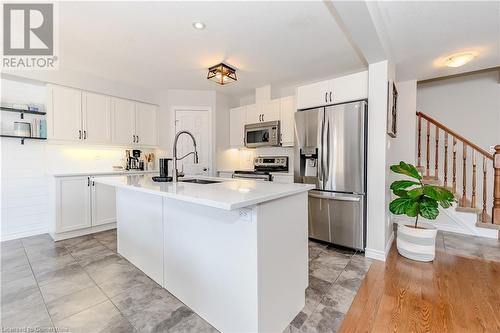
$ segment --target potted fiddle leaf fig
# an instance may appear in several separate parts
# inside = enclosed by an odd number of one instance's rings
[[[439,214],[439,206],[445,209],[449,208],[455,201],[454,195],[446,187],[423,184],[422,177],[415,166],[402,161],[397,165],[392,165],[390,168],[392,172],[407,176],[411,179],[396,180],[389,187],[397,198],[392,201],[389,206],[390,212],[396,215],[405,215],[415,219],[414,225],[406,225],[398,223],[397,238],[397,245],[398,251],[401,255],[410,259],[421,261],[430,261],[434,260],[435,254],[435,242],[437,231],[435,227],[427,225],[423,226],[418,224],[419,216],[429,220],[435,220]]]

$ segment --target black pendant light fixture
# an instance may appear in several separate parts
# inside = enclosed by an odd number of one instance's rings
[[[225,85],[237,80],[236,73],[235,69],[223,63],[221,63],[216,65],[209,68],[208,71],[207,79],[211,80],[221,85]]]

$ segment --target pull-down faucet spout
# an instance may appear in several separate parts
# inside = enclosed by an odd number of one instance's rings
[[[184,130],[182,130],[177,133],[174,140],[173,147],[173,174],[172,178],[173,182],[177,182],[178,177],[177,162],[179,160],[181,160],[190,155],[193,154],[193,160],[195,164],[199,163],[196,140],[194,136],[191,132]],[[177,145],[178,139],[181,134],[185,134],[189,135],[192,139],[194,148],[194,151],[190,152],[179,158],[177,156]]]

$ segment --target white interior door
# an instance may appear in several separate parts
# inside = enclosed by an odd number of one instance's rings
[[[180,110],[175,110],[176,119],[175,120],[175,133],[184,130],[191,132],[196,138],[199,163],[195,164],[192,156],[188,156],[182,160],[178,161],[178,170],[184,170],[185,175],[209,175],[210,173],[211,160],[210,123],[210,114],[209,110],[189,110],[184,109]],[[177,148],[177,156],[181,157],[190,152],[193,151],[193,144],[191,139],[188,135],[184,134],[179,137]]]

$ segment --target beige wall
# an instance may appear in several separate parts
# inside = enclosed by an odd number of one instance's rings
[[[485,149],[500,143],[500,85],[499,76],[499,70],[420,84],[417,88],[417,109],[431,116]]]

